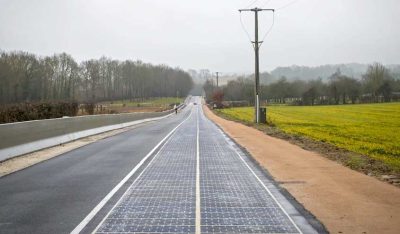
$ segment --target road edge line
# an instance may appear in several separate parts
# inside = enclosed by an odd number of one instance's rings
[[[242,161],[245,165],[251,172],[258,181],[262,186],[268,193],[276,203],[279,207],[289,219],[294,226],[299,232],[300,234],[304,234],[303,233],[301,230],[291,217],[282,206],[280,203],[268,188],[256,174],[254,171],[243,158],[239,153],[233,146],[229,144],[229,138],[227,137],[225,132],[220,128],[219,128],[217,124],[212,121],[204,115],[207,119],[209,121],[217,128],[229,146],[237,155]],[[232,141],[236,146],[237,144],[237,143]]]
[[[97,232],[97,231],[104,222],[109,216],[114,209],[115,208],[119,205],[123,198],[133,186],[146,170],[158,156],[162,150],[168,143],[172,138],[173,134],[172,134],[167,140],[160,148],[154,156],[146,166],[141,172],[138,176],[126,190],[114,205],[107,213],[104,218],[103,218],[92,232],[92,234]]]
[[[276,203],[279,207],[289,219],[294,226],[299,232],[301,234],[303,233],[291,217],[282,206],[280,203],[268,188],[256,174],[254,171],[243,158],[237,150],[233,146],[229,145],[231,148],[237,155],[242,161],[245,165],[251,172],[257,180],[268,193]],[[229,143],[227,139],[227,138],[222,131],[223,130],[220,130],[226,142]],[[236,144],[235,142],[232,143]]]
[[[239,157],[246,166],[249,169],[259,182],[273,199],[284,213],[287,216],[294,226],[299,232],[301,234],[303,233],[294,221],[282,206],[280,203],[268,188],[256,174],[253,170],[243,158],[235,148],[231,146],[231,147],[234,151]],[[224,137],[225,139],[225,136]]]

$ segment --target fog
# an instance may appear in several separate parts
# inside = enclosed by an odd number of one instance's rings
[[[238,9],[246,7],[254,1],[246,0],[199,0],[195,1],[161,0],[70,0],[66,1],[56,0],[0,0],[0,49],[4,51],[22,50],[41,55],[50,55],[54,53],[66,52],[78,60],[97,58],[103,55],[117,59],[139,59],[146,62],[167,64],[185,69],[196,69],[207,68],[213,71],[230,72],[252,72],[254,60],[253,48],[240,23]],[[271,32],[266,38],[261,48],[260,71],[271,70],[278,66],[286,66],[294,64],[311,66],[351,62],[364,63],[380,62],[386,64],[400,63],[400,13],[400,0],[297,0],[271,0],[257,2],[249,7],[260,6],[268,8],[279,8],[287,6],[275,12],[275,22]],[[262,12],[260,20],[261,37],[271,25],[273,18],[271,12]],[[242,13],[242,19],[246,28],[253,36],[254,18],[253,13]]]

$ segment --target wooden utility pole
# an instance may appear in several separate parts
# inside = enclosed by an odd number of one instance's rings
[[[255,56],[255,120],[254,118],[255,123],[259,123],[259,113],[260,109],[259,90],[260,90],[259,83],[259,48],[262,42],[263,41],[259,41],[258,36],[258,12],[265,11],[270,11],[274,12],[276,10],[272,9],[263,9],[259,8],[255,7],[257,8],[247,9],[239,9],[239,12],[246,11],[251,11],[255,13],[255,40],[251,42],[254,44]]]
[[[221,72],[216,72],[216,78],[217,90],[219,87],[219,73]]]

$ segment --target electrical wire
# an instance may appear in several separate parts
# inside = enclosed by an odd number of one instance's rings
[[[261,8],[263,8],[269,4],[271,0],[267,0],[266,3],[261,6]]]
[[[272,23],[270,27],[267,31],[262,38],[262,39],[260,42],[260,47],[262,46],[263,42],[268,35],[269,35],[273,28],[275,23],[275,11],[281,10],[290,6],[297,2],[299,0],[293,0],[278,8],[275,8],[274,12],[273,10],[273,16]],[[242,20],[242,15],[240,11],[239,12],[241,25],[251,43],[252,43],[253,47],[255,46],[248,31],[244,25],[243,21]],[[272,0],[268,0],[260,7],[263,8],[268,5],[271,1]],[[255,0],[249,4],[246,8],[250,7],[251,6],[256,3],[257,3],[258,0]]]
[[[240,11],[239,12],[240,16],[240,20],[242,28],[246,34],[250,42],[251,42],[253,46],[254,48],[254,44],[249,33],[244,24],[242,19],[242,15]],[[264,40],[269,34],[272,30],[274,25],[275,19],[275,15],[273,11],[273,21],[270,27],[267,31],[263,37],[261,41],[260,48],[262,44],[262,43]],[[254,4],[258,2],[258,0],[254,0],[247,6],[244,8],[248,8]],[[268,0],[260,7],[263,8],[271,2],[271,0]],[[286,6],[287,5],[283,6],[286,7]],[[294,2],[290,3],[291,4]]]
[[[264,40],[269,34],[272,30],[275,22],[275,13],[273,10],[273,18],[272,23],[270,27],[262,38],[260,46],[261,47]]]
[[[239,10],[240,20],[242,28],[246,34],[250,42],[252,43],[253,47],[255,46],[253,45],[251,37],[242,20],[242,14]]]
[[[253,1],[248,5],[245,7],[243,8],[248,8],[254,4],[258,2],[258,0],[255,0]]]
[[[286,8],[297,2],[299,0],[294,0],[290,2],[289,3],[278,8],[276,8],[276,11]]]

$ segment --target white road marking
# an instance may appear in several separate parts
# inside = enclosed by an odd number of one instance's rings
[[[257,180],[263,187],[268,193],[291,222],[298,231],[300,234],[304,234],[303,233],[296,224],[290,216],[282,206],[276,198],[257,175],[256,174],[253,170],[243,158],[234,146],[236,143],[230,140],[222,129],[218,128],[216,123],[215,123],[206,117],[207,120],[211,122],[214,126],[216,126],[220,133],[228,144],[232,149],[238,156],[245,165],[251,172]],[[203,110],[201,107],[201,111],[203,112]],[[204,113],[203,116],[205,116]]]
[[[97,231],[106,220],[114,209],[120,204],[122,200],[125,196],[130,190],[136,182],[140,179],[142,175],[146,170],[158,156],[163,149],[168,143],[172,138],[172,135],[163,145],[157,153],[148,164],[142,171],[138,176],[132,183],[124,193],[115,204],[109,211],[102,220],[93,231],[92,234],[96,233]]]
[[[239,157],[245,165],[251,172],[258,181],[268,193],[276,203],[279,207],[289,219],[294,226],[299,232],[301,234],[303,233],[296,224],[290,216],[281,205],[279,202],[258,176],[256,174],[253,170],[243,158],[240,154],[236,149],[235,147],[230,144],[228,138],[222,130],[220,130],[220,132],[223,136],[225,140],[228,144]]]
[[[195,232],[196,234],[200,234],[201,232],[201,216],[200,201],[201,203],[200,194],[200,166],[199,143],[199,109],[197,106],[197,113],[196,117],[197,123],[197,135],[196,164],[196,215],[195,228],[196,226]]]
[[[172,130],[144,157],[122,180],[103,198],[92,210],[75,228],[75,229],[71,231],[71,234],[76,234],[80,233],[93,218],[101,209],[112,197],[126,182],[142,165],[156,150],[161,144],[167,140],[169,136],[170,136],[188,119],[189,119],[192,114],[192,110],[189,116],[185,119],[177,126]]]

